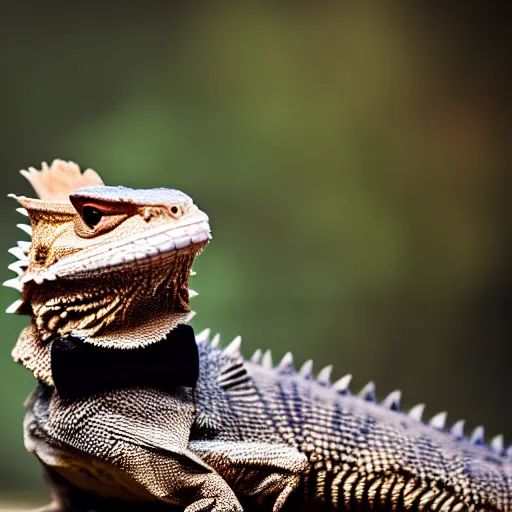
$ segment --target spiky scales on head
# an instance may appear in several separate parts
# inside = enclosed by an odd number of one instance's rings
[[[39,199],[14,196],[30,219],[31,245],[26,242],[11,251],[20,260],[9,267],[19,275],[5,284],[20,289],[22,297],[7,311],[30,315],[42,341],[56,334],[60,336],[72,334],[97,345],[121,348],[132,348],[161,340],[173,326],[190,319],[188,282],[193,261],[210,239],[208,216],[197,207],[189,196],[177,190],[165,189],[141,190],[105,186],[96,172],[89,169],[82,173],[75,163],[55,160],[50,167],[44,164],[42,170],[22,171],[39,195]]]

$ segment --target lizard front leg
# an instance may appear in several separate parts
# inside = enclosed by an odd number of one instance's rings
[[[115,390],[72,402],[63,401],[55,395],[52,400],[48,420],[53,437],[87,455],[102,465],[103,473],[119,474],[107,491],[121,488],[120,482],[123,474],[127,477],[122,487],[146,501],[159,501],[186,507],[187,512],[212,511],[239,511],[243,510],[234,492],[223,478],[197,455],[187,448],[195,412],[190,388],[177,388],[173,395],[150,388],[128,388]],[[73,474],[67,478],[81,482],[82,476]],[[98,479],[104,484],[107,480],[105,475]]]
[[[51,489],[53,498],[52,502],[45,506],[36,509],[31,512],[111,512],[115,510],[122,510],[122,512],[183,512],[183,507],[175,506],[169,504],[161,501],[132,501],[125,495],[125,499],[101,496],[78,487],[65,478],[54,469],[43,464],[45,480],[46,480]]]
[[[278,511],[282,509],[287,499],[299,485],[301,479],[310,467],[306,456],[290,446],[266,443],[250,442],[193,441],[188,444],[191,450],[199,455],[222,475],[240,495],[257,497],[258,502],[262,502],[268,498],[274,498],[273,511]]]
[[[72,465],[66,465],[67,456],[52,460],[47,458],[45,462],[53,462],[53,467],[42,461],[48,481],[53,493],[54,501],[37,512],[104,512],[119,508],[126,512],[159,511],[165,503],[185,507],[186,512],[213,511],[217,512],[226,511],[238,512],[243,510],[231,488],[223,478],[194,454],[178,447],[174,451],[124,442],[117,442],[114,449],[106,455],[106,460],[117,469],[110,469],[104,464],[102,473],[97,472],[95,460],[87,459],[79,460],[75,455]],[[124,489],[124,493],[116,492],[117,496],[109,495],[110,489],[106,483],[98,488],[98,481],[112,480],[120,490]],[[83,471],[90,477],[85,478]],[[67,477],[61,474],[63,470]]]
[[[185,512],[238,512],[243,510],[236,496],[228,484],[216,471],[206,464],[196,455],[185,448],[176,447],[172,450],[138,445],[122,442],[116,448],[116,454],[112,460],[116,465],[158,499],[173,504],[186,506]]]

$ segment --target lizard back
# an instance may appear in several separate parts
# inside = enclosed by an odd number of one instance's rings
[[[381,403],[376,403],[374,387],[372,383],[358,396],[351,394],[348,387],[350,379],[346,377],[333,384],[329,382],[330,367],[313,377],[310,361],[297,373],[289,353],[277,367],[272,367],[270,352],[263,356],[257,353],[251,362],[243,362],[229,350],[225,353],[205,342],[200,344],[200,376],[196,393],[198,421],[214,440],[250,439],[285,444],[306,455],[309,467],[301,479],[301,496],[318,504],[322,503],[329,509],[447,510],[512,510],[512,460],[502,447],[485,445],[482,437],[466,438],[455,426],[455,432],[445,431],[438,418],[429,424],[422,423],[414,407],[411,414],[400,412],[396,392]]]

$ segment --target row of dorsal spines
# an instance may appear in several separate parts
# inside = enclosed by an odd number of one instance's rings
[[[304,379],[313,381],[325,387],[330,387],[340,395],[347,395],[351,394],[349,387],[353,375],[347,374],[331,384],[332,365],[326,366],[314,376],[313,371],[313,360],[307,360],[298,371],[295,370],[292,352],[287,352],[278,364],[274,366],[270,349],[264,352],[258,348],[249,360],[254,364],[258,364],[266,369],[275,371],[279,374],[285,375],[298,374]],[[450,429],[446,429],[447,412],[441,412],[435,415],[426,423],[422,420],[425,404],[421,403],[413,407],[405,414],[413,420],[424,423],[437,430],[449,432],[457,440],[465,440],[474,445],[484,446],[492,450],[496,454],[512,458],[512,445],[505,449],[503,435],[498,435],[492,438],[488,445],[485,443],[484,426],[477,426],[467,438],[464,433],[465,420],[458,420]],[[401,390],[395,390],[386,396],[380,405],[390,410],[400,412]],[[377,402],[374,382],[370,380],[357,395],[363,400],[370,402]],[[210,339],[210,329],[206,329],[196,336],[198,343],[207,343],[214,348],[218,348],[221,336],[217,334]],[[223,352],[230,356],[237,357],[242,357],[241,350],[241,337],[238,336],[224,348]]]
[[[3,286],[15,289],[21,293],[23,289],[23,277],[29,265],[29,256],[31,244],[31,241],[18,241],[17,246],[9,249],[8,252],[17,258],[17,260],[9,265],[8,269],[16,273],[16,277],[8,280],[3,283]],[[7,308],[6,313],[15,313],[23,302],[19,299]],[[17,224],[17,227],[32,237],[32,230],[30,225],[24,224]],[[17,208],[18,212],[27,217],[28,217],[28,211],[24,208]]]

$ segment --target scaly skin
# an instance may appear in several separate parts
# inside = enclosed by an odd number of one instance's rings
[[[12,356],[35,374],[41,383],[26,403],[25,444],[44,465],[56,499],[49,510],[158,510],[176,505],[188,511],[293,510],[367,510],[512,511],[512,460],[499,435],[484,447],[482,430],[477,429],[469,439],[464,438],[460,423],[444,433],[444,415],[436,415],[428,425],[421,422],[421,407],[414,407],[407,415],[397,412],[400,397],[395,391],[380,404],[375,404],[373,383],[365,387],[358,397],[349,394],[349,375],[330,385],[330,366],[313,378],[309,361],[296,373],[289,354],[273,369],[270,353],[257,352],[249,362],[242,361],[239,337],[222,351],[217,348],[218,337],[209,342],[207,332],[198,336],[199,378],[194,388],[177,385],[169,391],[149,386],[116,387],[71,400],[61,397],[52,377],[53,347],[69,344],[98,347],[99,361],[106,350],[138,349],[147,354],[151,347],[172,342],[176,327],[190,318],[188,281],[193,260],[210,239],[208,219],[183,192],[161,189],[139,191],[118,187],[105,187],[94,170],[82,174],[74,164],[56,161],[50,168],[26,173],[41,199],[17,198],[31,218],[33,244],[22,243],[12,251],[21,261],[10,266],[19,276],[6,284],[21,290],[22,298],[8,310],[31,316],[31,324],[22,332]]]
[[[70,404],[63,403],[52,388],[41,386],[28,404],[26,425],[27,445],[43,462],[57,470],[63,463],[66,468],[65,476],[76,485],[97,494],[120,500],[151,500],[144,490],[157,499],[179,504],[185,488],[213,470],[229,487],[215,486],[214,510],[239,510],[234,502],[229,509],[227,492],[230,488],[249,507],[260,503],[262,510],[377,510],[512,511],[512,460],[502,451],[478,444],[421,422],[414,412],[409,415],[396,411],[397,403],[390,399],[379,405],[370,397],[353,396],[349,391],[347,378],[330,385],[325,370],[313,378],[309,363],[296,373],[289,354],[273,369],[269,355],[256,355],[255,362],[244,362],[239,353],[239,338],[222,351],[203,334],[197,336],[200,356],[200,375],[193,397],[195,419],[183,415],[183,404],[189,404],[189,397],[178,394],[172,397],[157,390],[118,390]],[[181,447],[181,457],[176,461],[177,447],[171,447],[177,432],[184,433],[184,429],[191,433],[185,450]],[[78,468],[85,467],[94,475],[87,482],[79,469],[71,473],[64,457],[75,461]],[[197,457],[203,464],[190,473],[190,461],[185,457]],[[136,448],[127,441],[137,433]],[[184,478],[175,486],[176,474]],[[176,399],[182,399],[182,406],[176,406]],[[103,511],[100,500],[94,506]],[[105,487],[98,490],[98,481]]]

